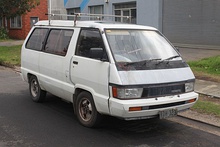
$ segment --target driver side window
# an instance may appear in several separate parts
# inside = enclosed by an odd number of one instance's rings
[[[101,35],[98,29],[82,29],[80,33],[79,39],[77,43],[76,53],[75,54],[79,56],[91,58],[95,59],[95,58],[91,56],[91,49],[94,48],[100,48],[104,50],[104,53],[103,58],[107,58],[106,54],[105,49]]]

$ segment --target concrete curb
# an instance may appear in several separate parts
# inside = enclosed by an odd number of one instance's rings
[[[8,41],[0,42],[0,46],[9,46],[22,45],[24,41],[25,40],[11,40],[13,41]]]
[[[179,116],[187,118],[193,120],[207,124],[217,127],[220,127],[220,118],[217,117],[212,115],[198,113],[198,112],[190,110],[186,110],[188,111],[181,112],[177,115]]]

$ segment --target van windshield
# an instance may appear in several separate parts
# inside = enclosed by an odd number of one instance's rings
[[[175,56],[175,60],[178,59],[179,55],[166,39],[158,32],[157,31],[145,30],[126,30],[112,29],[108,29],[106,30],[105,30],[108,41],[114,57],[117,63],[118,62],[125,62],[130,63],[134,62],[147,61],[156,61],[160,62],[167,59],[174,59]]]

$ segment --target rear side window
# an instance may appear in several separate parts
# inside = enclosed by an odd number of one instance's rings
[[[48,29],[44,28],[36,28],[31,35],[26,45],[26,48],[35,50],[39,50],[39,52],[42,48],[43,44],[43,42],[45,39]]]
[[[71,38],[73,34],[73,30],[57,29],[52,29],[50,32],[46,42],[45,48],[45,52],[58,55],[65,56],[67,52]]]

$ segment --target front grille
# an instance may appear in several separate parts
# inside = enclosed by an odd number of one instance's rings
[[[185,93],[185,84],[176,84],[174,85],[169,85],[157,86],[144,88],[143,92],[142,97],[152,97],[165,96],[177,94]]]

